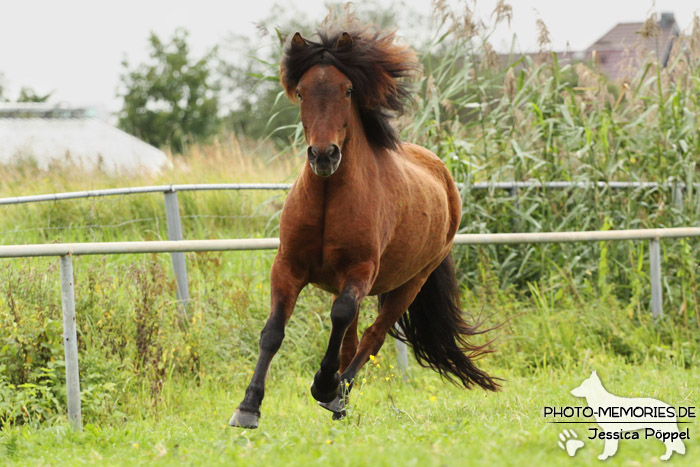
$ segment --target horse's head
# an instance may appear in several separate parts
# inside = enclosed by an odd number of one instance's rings
[[[348,138],[365,138],[369,144],[377,148],[395,149],[398,145],[399,139],[390,123],[390,118],[402,111],[404,100],[409,97],[408,90],[401,79],[409,76],[417,67],[415,55],[410,48],[394,43],[394,35],[357,30],[349,32],[318,32],[319,42],[306,40],[298,33],[294,34],[286,45],[281,65],[281,82],[289,98],[300,103],[302,122],[308,147],[307,152],[309,164],[317,176],[330,177],[338,168],[341,161],[341,149]]]
[[[342,156],[341,149],[346,139],[348,126],[352,117],[352,82],[333,65],[320,63],[309,68],[300,78],[294,91],[300,105],[301,119],[308,147],[307,152],[308,161],[315,174],[322,177],[329,177],[338,169]],[[343,34],[338,40],[336,47],[352,47],[352,40],[348,34]],[[297,33],[293,40],[293,46],[304,47],[304,39]]]

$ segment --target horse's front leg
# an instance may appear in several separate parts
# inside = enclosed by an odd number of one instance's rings
[[[357,265],[349,270],[345,277],[341,291],[333,303],[331,310],[331,319],[332,327],[327,350],[321,362],[320,370],[315,375],[311,390],[313,397],[321,403],[328,403],[334,401],[339,394],[340,378],[338,371],[341,363],[340,352],[346,332],[356,323],[359,305],[370,289],[375,269],[373,264],[368,262]]]
[[[232,426],[246,428],[257,428],[260,414],[260,407],[264,396],[266,376],[272,359],[279,349],[284,338],[285,326],[292,314],[299,293],[306,283],[299,279],[298,270],[296,276],[292,267],[278,256],[273,265],[271,277],[271,312],[261,333],[259,344],[259,355],[257,363],[243,400],[235,411],[229,423]]]
[[[357,350],[358,343],[359,343],[357,330],[358,324],[359,313],[356,313],[355,319],[353,321],[346,331],[343,341],[340,354],[340,363],[339,372],[342,374],[348,366],[354,357]]]

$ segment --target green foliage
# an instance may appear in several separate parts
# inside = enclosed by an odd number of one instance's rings
[[[495,64],[488,41],[492,29],[480,27],[468,13],[452,17],[424,51],[425,75],[417,84],[415,114],[403,120],[403,139],[424,145],[438,154],[447,164],[457,181],[465,184],[462,194],[464,205],[461,233],[568,231],[688,226],[698,225],[697,164],[693,155],[700,152],[700,127],[696,124],[700,108],[700,50],[696,50],[700,41],[689,41],[673,53],[667,69],[658,65],[652,58],[624,84],[611,82],[593,66],[582,63],[561,65],[555,53],[521,57],[504,67]],[[649,269],[644,256],[624,243],[600,244],[580,244],[471,247],[463,249],[461,268],[466,282],[472,288],[480,286],[478,272],[487,262],[504,289],[512,285],[519,291],[528,291],[528,284],[554,277],[584,287],[591,279],[603,286],[596,289],[601,296],[612,294],[624,302],[640,300],[639,289],[628,286]],[[530,188],[517,191],[469,189],[471,183],[489,181],[525,181],[529,180],[544,182],[562,180],[574,182],[647,181],[666,183],[662,188],[630,190],[591,187],[566,190]],[[678,242],[664,242],[664,274],[668,277],[698,275],[698,266],[675,260],[683,255]],[[672,309],[687,314],[687,300],[697,301],[697,291],[669,286],[665,298]],[[688,185],[681,204],[673,188],[677,181]],[[682,247],[696,257],[700,252],[695,241]]]
[[[53,91],[43,95],[38,94],[32,89],[28,87],[21,87],[20,93],[18,97],[17,102],[37,103],[44,103],[48,101],[52,95]]]
[[[175,286],[168,255],[83,257],[74,259],[83,414],[84,423],[98,425],[121,425],[124,420],[177,413],[171,393],[187,380],[188,391],[206,391],[213,384],[228,388],[235,380],[236,391],[209,403],[223,416],[242,394],[257,354],[259,333],[269,312],[269,273],[274,252],[221,252],[187,255],[192,299],[188,309],[186,331],[179,326]],[[559,274],[548,273],[522,291],[511,285],[503,289],[499,269],[486,259],[488,252],[481,250],[473,286],[464,292],[464,307],[488,326],[505,322],[504,326],[481,338],[496,338],[496,352],[481,361],[497,375],[529,376],[545,372],[564,372],[590,364],[593,356],[606,356],[627,365],[678,369],[695,368],[700,359],[694,289],[696,279],[691,242],[682,242],[683,277],[666,276],[675,288],[680,286],[687,303],[685,313],[671,309],[663,320],[654,323],[648,311],[648,276],[640,267],[646,255],[643,246],[631,249],[635,263],[632,284],[609,281],[612,292],[603,296],[594,275],[586,273],[579,283],[562,265]],[[7,426],[51,426],[66,421],[59,273],[56,259],[7,259],[0,272],[0,342],[0,422]],[[329,295],[311,288],[304,291],[286,331],[286,340],[271,370],[273,388],[265,406],[267,421],[277,401],[284,401],[285,386],[303,384],[304,392],[322,357],[329,332]],[[100,238],[100,228],[34,231],[32,209],[40,209],[38,219],[49,215],[42,209],[50,209],[58,224],[105,222],[118,224],[120,216],[145,218],[162,209],[162,199],[145,196],[33,206],[18,217],[3,216],[0,229],[8,239],[14,234],[8,224],[18,223],[27,241],[72,241]],[[274,226],[276,208],[260,212],[261,199],[225,199],[229,194],[181,194],[186,238],[270,236],[268,221]],[[454,391],[441,382],[421,383],[432,375],[412,362],[412,375],[417,381],[407,393],[426,401],[434,391]],[[386,374],[369,367],[362,377],[368,378],[367,391],[378,390],[392,374],[383,363]],[[229,219],[192,218],[188,214],[216,212],[222,206],[235,206],[240,216]],[[109,235],[112,240],[139,239],[142,224],[132,223]],[[361,312],[360,330],[368,326],[376,315],[374,299],[367,299]],[[631,301],[618,299],[612,291],[630,287]],[[389,342],[381,352],[388,365],[393,361],[393,347]],[[316,408],[299,401],[304,417]],[[622,266],[610,261],[608,274],[612,275]],[[466,247],[457,247],[454,254],[462,258]],[[663,271],[672,270],[673,261],[668,261]],[[363,419],[368,406],[359,405]],[[153,224],[165,226],[163,217]]]
[[[341,465],[377,465],[381,466],[402,465],[441,466],[446,465],[524,465],[571,466],[573,460],[556,445],[562,428],[574,429],[587,445],[577,453],[575,465],[599,465],[596,456],[602,452],[604,440],[587,440],[589,424],[548,424],[542,415],[544,406],[585,406],[585,402],[570,395],[569,390],[579,385],[595,368],[608,391],[625,397],[653,397],[675,405],[693,405],[693,394],[700,382],[695,372],[648,362],[644,367],[624,364],[619,359],[591,352],[583,365],[548,369],[524,376],[501,368],[497,374],[505,379],[506,390],[496,394],[468,391],[442,382],[435,374],[415,368],[414,379],[405,383],[389,376],[386,358],[379,368],[372,364],[364,374],[368,382],[354,387],[349,417],[342,421],[332,421],[328,412],[318,407],[307,391],[313,372],[299,374],[295,368],[272,365],[259,430],[240,430],[226,426],[234,406],[245,390],[246,374],[238,373],[207,377],[198,384],[183,376],[168,380],[158,412],[148,410],[152,401],[145,390],[132,396],[125,417],[102,423],[86,422],[83,432],[74,432],[67,426],[13,426],[0,431],[0,461],[5,465],[105,464],[152,465],[269,465],[302,466],[324,464]],[[658,440],[621,441],[618,454],[606,461],[606,465],[654,465],[665,449]],[[684,441],[688,454],[673,456],[673,465],[690,466],[698,464],[692,453],[700,448],[695,426],[690,419],[690,439]],[[286,342],[281,351],[288,351]]]
[[[205,141],[217,132],[219,125],[218,111],[219,105],[218,88],[213,81],[211,67],[216,51],[212,50],[199,59],[192,59],[187,41],[188,33],[182,29],[177,29],[169,43],[163,43],[159,37],[152,33],[149,39],[151,61],[131,68],[128,62],[123,63],[125,71],[121,78],[122,82],[119,95],[123,100],[123,107],[119,114],[119,126],[126,131],[131,133],[156,146],[169,146],[176,152],[182,151],[187,141]]]

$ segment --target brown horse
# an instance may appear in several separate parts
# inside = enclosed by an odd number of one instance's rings
[[[299,101],[308,150],[305,164],[284,205],[280,227],[280,246],[271,271],[271,312],[261,333],[259,358],[245,396],[230,421],[231,426],[257,428],[267,371],[283,340],[285,326],[292,314],[298,294],[309,282],[335,295],[330,314],[332,326],[327,349],[311,387],[311,395],[338,418],[343,417],[346,396],[358,371],[379,349],[397,321],[404,331],[397,336],[411,345],[418,362],[469,388],[473,385],[496,391],[499,385],[471,361],[488,350],[481,346],[470,345],[465,339],[478,331],[465,322],[457,303],[459,292],[449,251],[459,225],[462,205],[459,193],[442,160],[425,148],[400,142],[390,123],[391,116],[400,112],[409,95],[404,80],[417,66],[415,55],[409,48],[395,44],[393,34],[357,32],[319,32],[319,42],[308,41],[297,32],[286,45],[281,67],[281,82],[290,99]],[[358,346],[357,326],[359,305],[367,295],[380,295],[380,311],[374,323],[366,329]]]

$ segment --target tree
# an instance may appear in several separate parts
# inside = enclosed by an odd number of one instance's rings
[[[5,87],[6,87],[4,75],[1,71],[0,74],[0,102],[5,102],[8,100],[5,96]]]
[[[45,103],[52,96],[54,91],[52,91],[44,95],[37,94],[32,88],[23,86],[17,99],[16,102],[23,103],[27,103],[31,102],[38,103]],[[11,102],[10,98],[6,96],[7,85],[6,84],[5,75],[0,71],[0,102]]]
[[[188,32],[183,29],[177,29],[169,44],[164,44],[153,32],[149,39],[151,61],[131,69],[126,59],[123,64],[126,71],[121,77],[121,87],[117,95],[123,99],[123,107],[119,114],[119,127],[156,146],[170,146],[175,152],[181,152],[186,141],[205,141],[218,130],[219,124],[218,112],[219,104],[218,86],[213,82],[211,64],[216,54],[216,48],[210,51],[198,60],[192,59],[187,42]]]
[[[20,94],[16,102],[25,103],[46,103],[53,93],[53,91],[43,95],[37,94],[32,88],[26,87],[21,87]]]

